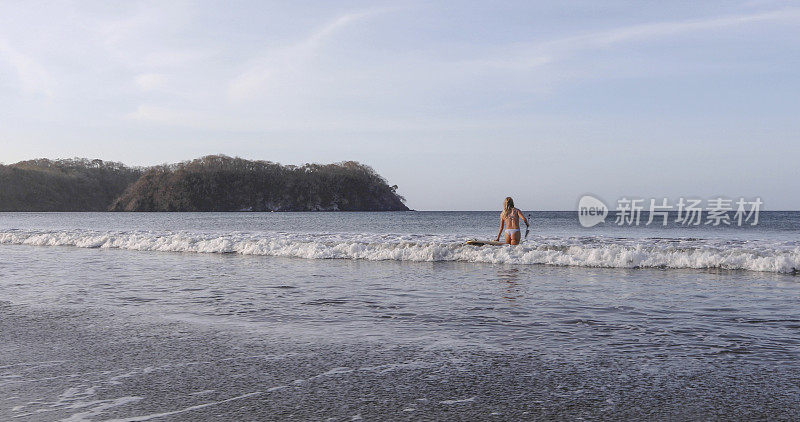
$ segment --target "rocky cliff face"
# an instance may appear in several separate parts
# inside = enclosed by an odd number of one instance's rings
[[[308,164],[300,167],[286,166],[264,161],[253,161],[223,156],[208,156],[199,159],[174,165],[154,167],[148,170],[111,205],[110,210],[117,211],[391,211],[408,210],[402,197],[396,193],[396,186],[390,187],[384,179],[367,166],[354,162],[325,165]]]

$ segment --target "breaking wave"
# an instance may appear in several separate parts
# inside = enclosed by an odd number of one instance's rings
[[[622,268],[683,268],[745,270],[797,274],[800,270],[800,243],[699,239],[650,238],[646,239],[612,238],[598,236],[580,237],[560,237],[532,236],[521,246],[481,247],[464,245],[467,237],[447,235],[410,235],[335,233],[331,234],[294,234],[281,232],[235,233],[155,232],[150,231],[34,230],[8,230],[0,232],[0,244],[47,246],[69,246],[85,248],[107,248],[146,251],[210,253],[228,253],[313,259],[353,259],[409,261],[455,261],[489,263]]]

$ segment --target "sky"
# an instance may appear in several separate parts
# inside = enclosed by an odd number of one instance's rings
[[[592,194],[612,204],[619,198],[762,197],[764,210],[799,210],[800,202],[800,2],[770,1],[441,1],[142,1],[0,1],[0,162],[8,164],[26,159],[84,157],[144,165],[183,161],[214,153],[291,164],[361,161],[398,186],[409,207],[419,210],[500,210],[504,197],[513,196],[519,208],[534,210],[573,210],[582,194]]]

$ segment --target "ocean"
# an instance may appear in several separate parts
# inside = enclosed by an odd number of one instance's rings
[[[0,420],[537,420],[548,419],[705,420],[798,420],[800,410],[800,212],[761,212],[757,226],[684,226],[670,220],[668,225],[620,226],[611,220],[591,228],[580,227],[576,212],[529,212],[533,228],[520,246],[466,246],[465,239],[493,239],[499,230],[499,211],[485,212],[276,213],[0,213]]]

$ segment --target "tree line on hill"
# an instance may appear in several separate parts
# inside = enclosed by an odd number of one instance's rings
[[[353,161],[330,164],[283,165],[267,161],[255,161],[221,155],[212,155],[185,162],[144,168],[126,166],[121,163],[87,159],[31,160],[8,165],[0,165],[0,211],[304,211],[393,211],[408,210],[404,203],[404,198],[397,194],[397,186],[391,186],[370,167]]]

